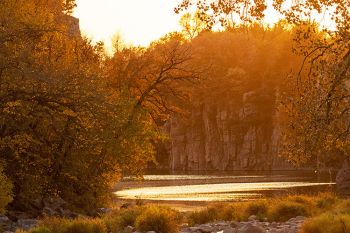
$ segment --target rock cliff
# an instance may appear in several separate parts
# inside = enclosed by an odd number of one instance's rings
[[[284,158],[278,157],[280,131],[276,122],[275,99],[274,94],[267,94],[260,90],[243,93],[239,98],[231,99],[226,96],[216,100],[210,99],[198,104],[194,104],[191,108],[190,113],[186,118],[173,116],[166,125],[165,130],[169,135],[170,140],[167,147],[168,161],[168,167],[172,170],[216,170],[223,171],[246,170],[283,170],[292,169],[292,166],[287,163]]]

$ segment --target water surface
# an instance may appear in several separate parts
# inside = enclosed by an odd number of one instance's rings
[[[253,174],[245,175],[225,174],[213,175],[203,174],[185,175],[187,174],[173,175],[146,175],[142,181],[134,180],[130,177],[127,177],[121,182],[117,186],[116,196],[121,199],[139,199],[155,201],[202,202],[232,201],[239,200],[246,200],[264,198],[268,196],[276,196],[293,193],[294,194],[313,193],[331,190],[334,184],[329,177],[317,177],[313,174],[296,172],[298,173],[280,174]]]

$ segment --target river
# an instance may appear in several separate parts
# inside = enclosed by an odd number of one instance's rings
[[[145,175],[143,180],[138,180],[131,177],[125,177],[122,181],[117,184],[115,194],[119,200],[144,200],[156,202],[166,202],[191,203],[248,200],[291,194],[314,194],[320,192],[333,191],[334,186],[333,177],[327,174],[317,175],[312,172],[292,171],[286,172],[272,172],[274,173],[255,172],[210,173],[184,174],[151,174]]]

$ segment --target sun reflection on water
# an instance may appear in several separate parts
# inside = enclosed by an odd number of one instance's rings
[[[293,188],[332,185],[333,183],[300,182],[299,182],[258,182],[254,183],[232,183],[210,184],[188,185],[167,186],[155,187],[146,187],[126,189],[115,192],[118,198],[125,199],[137,199],[154,200],[177,201],[224,201],[242,199],[254,199],[263,195],[258,192],[262,191],[273,190],[281,190]]]

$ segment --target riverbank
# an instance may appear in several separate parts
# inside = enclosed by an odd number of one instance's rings
[[[154,203],[144,203],[130,204],[109,209],[104,209],[104,213],[94,217],[81,216],[73,219],[51,217],[42,219],[38,222],[36,222],[34,228],[21,230],[17,229],[16,233],[117,233],[121,232],[128,233],[144,232],[171,233],[207,233],[211,232],[220,233],[262,233],[266,232],[281,233],[312,233],[316,232],[321,233],[338,233],[350,232],[350,200],[340,198],[331,193],[324,193],[316,196],[298,195],[243,202],[226,202],[201,206],[198,210],[187,211],[183,212],[172,208]],[[328,224],[325,228],[324,223]]]

